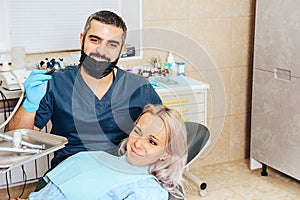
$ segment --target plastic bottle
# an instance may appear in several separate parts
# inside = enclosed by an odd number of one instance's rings
[[[178,71],[178,75],[181,76],[185,76],[185,62],[176,62],[176,64]]]
[[[177,69],[176,72],[175,71],[175,66],[176,68],[174,58],[172,52],[170,51],[167,59],[169,74],[172,75],[176,75],[175,73],[177,73]]]

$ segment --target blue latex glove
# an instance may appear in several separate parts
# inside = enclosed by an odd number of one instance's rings
[[[28,112],[36,112],[39,106],[41,100],[44,96],[46,93],[47,86],[47,82],[51,79],[51,75],[47,75],[44,73],[48,71],[46,70],[33,70],[26,80],[24,84],[25,94],[26,92],[26,98],[23,104],[24,109]]]

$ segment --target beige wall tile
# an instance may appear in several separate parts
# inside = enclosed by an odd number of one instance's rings
[[[230,42],[214,42],[216,43],[212,43],[205,45],[205,50],[207,50],[208,54],[211,58],[215,65],[218,69],[227,68],[230,66],[232,66],[232,50],[232,43]]]
[[[153,27],[151,28],[144,28],[143,33],[143,49],[147,49],[148,48],[152,49],[156,49],[159,51],[165,51],[166,55],[165,59],[166,59],[169,51],[172,51],[175,61],[180,61],[189,56],[189,49],[188,47],[190,42],[190,38],[185,34],[176,30],[167,29],[158,27],[154,28]]]
[[[188,1],[176,0],[171,0],[173,1],[167,0],[152,0],[150,1],[143,1],[143,17],[144,21],[149,20],[174,20],[174,19],[178,20],[187,19],[188,17]]]
[[[197,68],[196,68],[187,61],[186,62],[186,76],[199,81],[204,82],[205,82],[205,72],[203,71],[201,71]]]
[[[143,49],[152,48],[156,49],[159,51],[165,51],[166,55],[163,61],[166,61],[169,51],[173,51],[175,61],[180,61],[184,58],[188,57],[188,53],[189,51],[187,47],[190,40],[188,33],[188,24],[187,20],[168,20],[166,21],[147,21],[144,23],[143,36]]]
[[[254,24],[255,22],[254,17],[248,16],[246,17],[233,17],[232,20],[232,41],[236,43],[251,44],[253,44],[254,40],[253,41],[254,35]]]
[[[231,70],[229,69],[225,69],[225,68],[219,70],[220,78],[222,79],[224,91],[225,93],[225,104],[224,104],[220,106],[225,106],[225,111],[224,115],[226,116],[229,115],[230,109],[230,99],[231,81]],[[208,105],[207,109],[208,113],[208,118],[212,118],[215,116],[212,116],[212,109],[216,109],[216,108],[213,104],[212,98],[210,94],[208,97]]]
[[[229,159],[230,161],[242,159],[249,157],[250,147],[250,118],[247,114],[234,115],[230,116],[230,154]]]
[[[195,172],[199,166],[203,166],[210,165],[212,164],[225,162],[229,160],[229,156],[230,132],[230,118],[225,116],[225,120],[223,128],[221,132],[213,132],[211,127],[210,129],[209,127],[211,134],[211,144],[206,150],[195,162],[190,165],[190,169]],[[213,120],[215,119],[210,119]]]
[[[232,16],[232,0],[190,0],[189,9],[189,16],[191,19],[198,18],[202,18],[221,17],[228,17]]]
[[[220,74],[219,70],[217,69],[211,69],[213,70],[208,70],[202,71],[203,76],[204,78],[204,82],[208,83],[210,87],[209,89],[209,93],[208,106],[209,116],[213,118],[219,117],[223,117],[227,115],[226,113],[226,109],[228,110],[227,106],[226,106],[229,95],[227,94],[226,93],[226,89],[224,85],[224,78],[226,77],[221,77],[226,74]],[[226,79],[229,80],[229,78]]]
[[[252,73],[250,68],[248,67],[238,67],[234,68],[231,68],[231,84],[230,89],[231,87],[230,94],[230,115],[239,114],[250,112],[251,102],[251,79]]]
[[[226,110],[225,108],[226,112],[226,116],[229,115],[230,108],[230,104],[231,100],[230,102],[231,85],[231,70],[229,69],[220,69],[219,71],[223,81],[225,92]]]
[[[145,28],[156,28],[167,29],[178,32],[185,35],[188,35],[188,21],[186,20],[182,20],[183,19],[179,20],[167,20],[163,21],[159,20],[155,21],[144,21],[143,26]]]
[[[166,59],[168,55],[168,52],[164,50],[153,49],[149,49],[145,48],[143,51],[143,59],[142,64],[145,65],[150,66],[149,60],[150,62],[151,58],[155,57],[160,58],[161,62],[166,62]]]
[[[252,66],[253,60],[253,45],[245,43],[233,42],[232,45],[232,61],[231,65],[234,66]]]
[[[214,44],[218,43],[231,42],[231,36],[232,22],[231,18],[207,18],[205,19],[197,20],[193,20],[193,19],[189,21],[189,35],[195,40],[200,43],[209,44]]]
[[[254,15],[255,11],[255,0],[232,0],[233,4],[233,16],[247,16]]]
[[[189,23],[189,34],[193,40],[198,43],[207,53],[218,68],[225,67],[231,65],[232,61],[231,56],[232,56],[231,47],[232,43],[231,30],[231,18],[219,18],[217,19],[212,19],[190,20]]]

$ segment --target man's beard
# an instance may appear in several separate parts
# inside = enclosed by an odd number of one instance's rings
[[[116,66],[117,63],[119,58],[112,62],[110,62],[110,59],[97,53],[90,53],[90,55],[86,55],[83,50],[83,48],[82,47],[80,61],[79,65],[80,67],[82,66],[89,75],[97,79],[100,79],[106,76],[111,73]],[[98,61],[91,57],[92,56],[93,56],[101,58],[106,60],[108,61]]]

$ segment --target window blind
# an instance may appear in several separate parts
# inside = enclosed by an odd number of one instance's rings
[[[6,1],[8,17],[8,26],[10,33],[11,43],[10,47],[21,46],[25,47],[26,53],[34,53],[60,51],[76,50],[80,50],[80,43],[79,36],[82,31],[87,18],[90,14],[99,10],[106,9],[113,11],[120,14],[121,10],[121,0],[46,0],[4,0]]]

